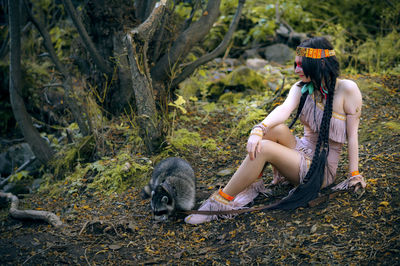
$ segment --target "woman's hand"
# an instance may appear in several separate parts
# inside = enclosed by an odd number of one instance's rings
[[[260,142],[262,139],[261,135],[253,134],[251,134],[248,140],[247,145],[247,151],[251,160],[255,159],[256,157],[256,153],[258,153],[261,151],[261,147]]]
[[[345,190],[349,189],[353,187],[355,192],[359,189],[361,188],[365,188],[366,187],[366,183],[362,175],[358,174],[358,175],[353,176],[340,183],[332,188],[334,190]]]
[[[358,189],[363,188],[363,190],[366,186],[366,183],[362,175],[358,174],[358,175],[353,176],[350,178],[349,179],[349,185],[348,183],[349,188],[354,187],[354,189],[355,193]]]

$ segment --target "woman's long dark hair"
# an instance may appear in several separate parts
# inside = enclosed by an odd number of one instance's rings
[[[302,184],[301,184],[286,197],[269,209],[293,209],[307,206],[308,202],[317,197],[323,182],[325,166],[329,149],[329,134],[330,122],[332,115],[332,107],[334,96],[334,92],[336,84],[336,80],[339,75],[339,63],[335,56],[325,58],[317,59],[302,57],[302,66],[305,76],[311,78],[315,91],[319,91],[322,81],[325,85],[328,93],[319,130],[318,138],[314,154],[310,168],[306,175]],[[322,37],[315,37],[304,41],[298,46],[303,47],[333,50],[333,47],[328,40]],[[289,127],[292,127],[300,115],[309,92],[305,92],[301,97],[298,109],[295,117]],[[299,87],[305,84],[300,83]]]

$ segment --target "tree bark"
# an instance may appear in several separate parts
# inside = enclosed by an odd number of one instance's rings
[[[127,48],[132,80],[133,81],[133,88],[135,95],[136,105],[139,125],[141,130],[141,135],[145,143],[148,152],[153,153],[159,150],[162,135],[161,132],[162,125],[157,113],[150,74],[146,55],[148,48],[148,44],[158,26],[159,21],[165,9],[166,1],[168,0],[161,0],[152,12],[145,22],[144,22],[127,34],[125,44]],[[140,52],[143,56],[143,60],[139,60],[138,54],[136,50],[136,42],[140,42],[144,43]]]
[[[72,0],[62,0],[64,6],[71,18],[86,48],[87,48],[95,63],[99,68],[102,72],[110,76],[111,78],[112,73],[112,69],[108,66],[107,61],[104,60],[100,55],[82,23],[78,16],[76,11],[71,1]]]
[[[136,0],[134,1],[135,9],[135,14],[136,18],[140,20],[142,22],[146,20],[151,13],[155,5],[158,0]]]
[[[38,131],[34,127],[31,118],[26,109],[21,96],[19,95],[21,86],[21,53],[20,30],[20,10],[19,1],[10,0],[8,1],[9,7],[10,40],[10,82],[9,86],[10,100],[15,118],[23,134],[25,139],[30,146],[35,155],[42,163],[46,164],[53,156],[53,151],[44,139],[42,139]]]

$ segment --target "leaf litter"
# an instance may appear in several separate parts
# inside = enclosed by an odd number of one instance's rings
[[[345,193],[313,208],[300,208],[290,212],[278,211],[247,213],[230,220],[219,220],[197,226],[186,225],[183,221],[184,216],[179,216],[174,220],[163,224],[153,223],[148,200],[142,200],[139,195],[140,188],[129,188],[121,194],[93,195],[79,192],[63,197],[34,194],[22,200],[25,205],[34,208],[41,208],[58,213],[68,226],[61,231],[42,223],[17,221],[7,216],[7,209],[1,209],[0,246],[0,263],[6,265],[27,263],[32,264],[195,264],[296,264],[300,263],[325,264],[397,264],[400,259],[400,236],[399,131],[394,129],[399,120],[399,76],[355,76],[363,93],[364,105],[360,130],[360,169],[367,181],[367,186],[363,194]],[[246,136],[230,136],[227,142],[217,134],[227,131],[226,124],[234,119],[234,114],[227,109],[223,112],[202,114],[188,107],[188,113],[209,122],[195,124],[200,137],[215,138],[218,148],[227,153],[211,151],[200,147],[179,154],[192,164],[198,180],[197,206],[220,185],[225,184],[230,176],[216,174],[226,169],[237,168],[245,154]],[[260,195],[255,201],[254,205],[265,204],[285,195],[289,188],[277,186],[268,198]],[[346,155],[342,154],[336,182],[342,181],[348,172]],[[369,82],[381,84],[379,94],[368,86]],[[267,184],[272,179],[270,171],[266,171],[263,178]],[[193,121],[187,121],[181,128],[193,127]]]

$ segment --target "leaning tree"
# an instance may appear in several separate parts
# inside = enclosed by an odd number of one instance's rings
[[[77,14],[76,9],[70,0],[62,0],[64,6],[75,25],[84,44],[85,49],[90,55],[90,61],[85,65],[90,65],[89,76],[98,88],[106,89],[105,107],[116,115],[133,102],[137,120],[141,130],[140,133],[149,152],[153,152],[157,150],[163,137],[162,125],[160,115],[165,107],[169,97],[178,84],[194,72],[197,67],[211,60],[224,52],[237,26],[245,0],[239,0],[236,12],[229,29],[221,43],[213,51],[204,54],[194,61],[188,62],[187,57],[193,48],[200,45],[212,28],[218,18],[221,0],[208,1],[194,0],[190,1],[152,0],[137,0],[132,4],[132,0],[89,0],[83,7],[81,14]],[[183,2],[191,7],[190,15],[183,21],[176,18],[176,8]]]
[[[127,108],[134,109],[136,121],[140,128],[140,134],[149,153],[157,152],[163,139],[162,115],[165,111],[169,99],[180,82],[191,75],[197,68],[213,59],[225,51],[238,24],[245,0],[238,0],[237,8],[228,30],[218,46],[214,50],[204,52],[191,60],[190,53],[203,42],[219,17],[221,0],[133,0],[92,0],[82,1],[61,0],[64,9],[72,21],[79,35],[79,48],[70,58],[74,59],[81,73],[85,75],[89,90],[95,87],[98,93],[104,96],[103,108],[111,115],[119,115]],[[35,1],[21,0],[25,11],[32,23],[42,35],[43,43],[62,81],[58,85],[64,87],[66,103],[83,135],[93,134],[90,118],[83,103],[79,103],[74,95],[74,90],[72,65],[63,64],[55,52],[48,28],[42,21],[39,7],[34,7]],[[189,8],[188,16],[182,19],[177,13],[182,4]]]

